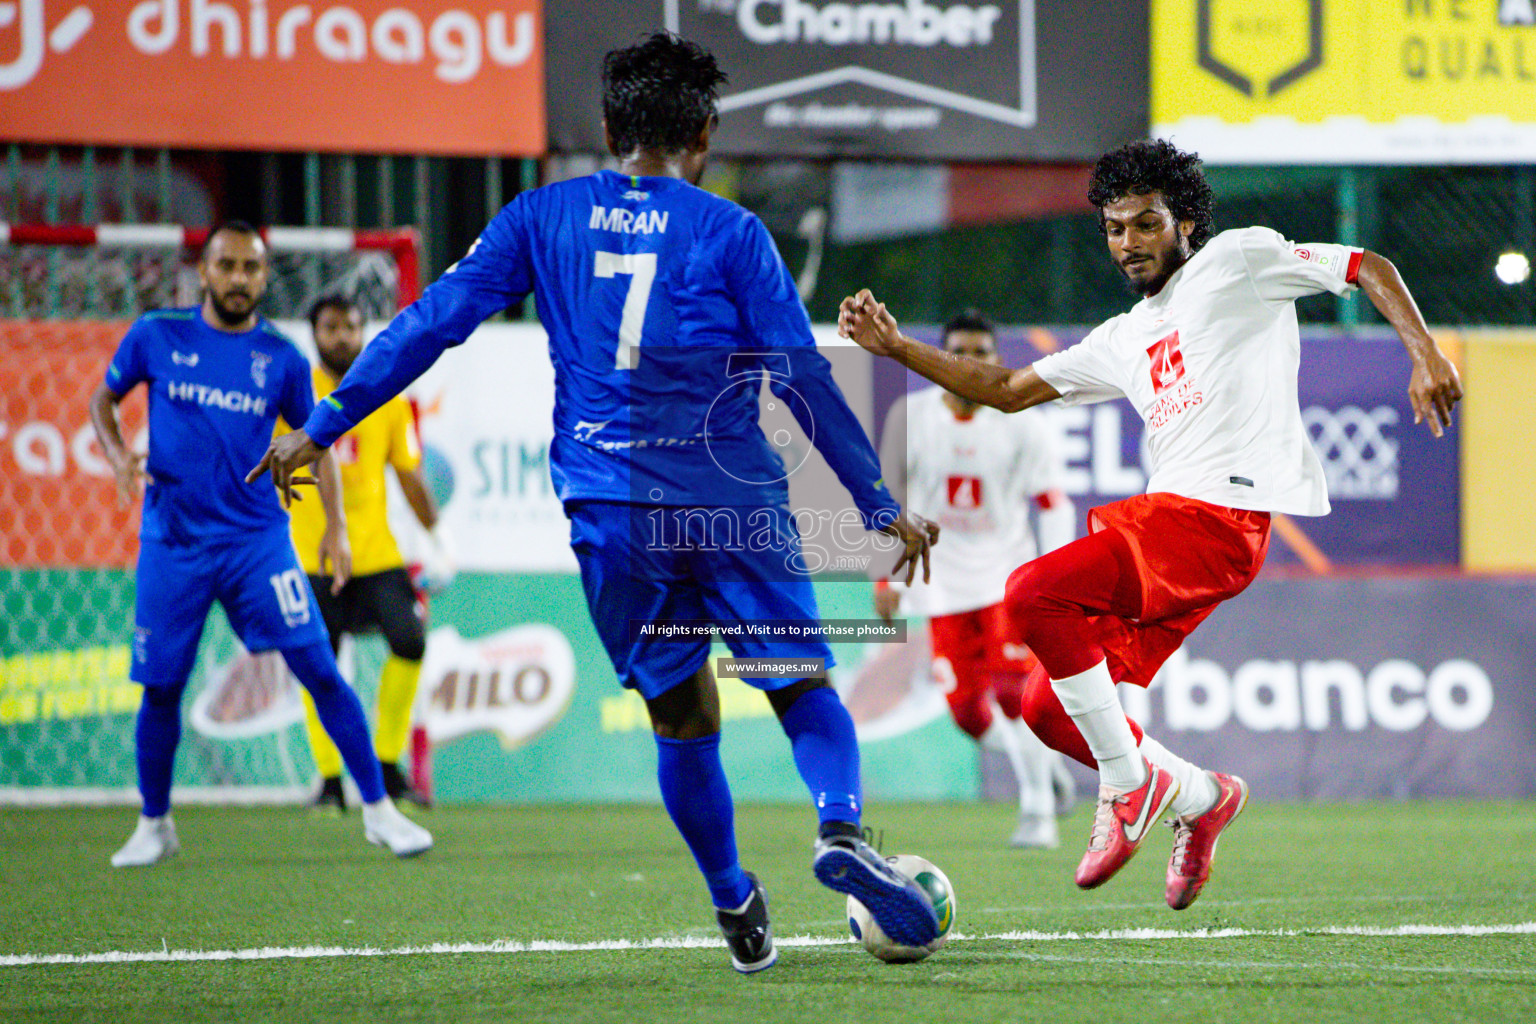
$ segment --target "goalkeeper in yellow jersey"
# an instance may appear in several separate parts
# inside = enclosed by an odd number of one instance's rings
[[[341,477],[348,536],[352,553],[352,577],[337,595],[331,594],[331,578],[321,574],[320,541],[325,524],[318,502],[294,502],[290,509],[293,540],[304,568],[309,575],[334,648],[338,649],[343,635],[378,628],[391,651],[379,680],[374,741],[388,796],[426,807],[429,801],[411,786],[398,766],[406,742],[425,649],[425,607],[419,599],[386,518],[386,466],[392,466],[413,513],[439,546],[436,504],[420,473],[422,455],[412,410],[406,398],[396,396],[336,441],[334,451]],[[312,373],[317,400],[329,395],[363,348],[363,318],[355,304],[339,295],[317,299],[308,314],[320,360]],[[306,695],[308,736],[322,783],[314,806],[345,811],[339,754]]]

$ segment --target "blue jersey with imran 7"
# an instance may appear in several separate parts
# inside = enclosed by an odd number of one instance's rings
[[[462,258],[368,345],[335,391],[311,414],[305,429],[320,445],[328,445],[426,370],[447,349],[463,342],[481,321],[532,294],[548,337],[556,388],[550,467],[557,494],[565,503],[594,500],[677,506],[779,506],[788,501],[784,464],[759,426],[760,386],[765,377],[847,488],[868,525],[893,519],[899,510],[882,481],[878,458],[816,346],[796,285],[761,221],[747,210],[676,178],[627,176],[605,171],[524,193],[505,207]]]

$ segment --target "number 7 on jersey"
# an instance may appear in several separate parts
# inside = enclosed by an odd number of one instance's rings
[[[607,279],[623,273],[631,276],[620,322],[614,369],[632,370],[637,368],[645,315],[657,266],[657,255],[653,253],[619,254],[603,251],[596,251],[594,273],[597,278]]]

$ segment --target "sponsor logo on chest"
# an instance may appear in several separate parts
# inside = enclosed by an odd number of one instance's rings
[[[1176,330],[1154,342],[1147,350],[1150,362],[1149,367],[1153,395],[1156,400],[1146,416],[1148,429],[1158,430],[1180,414],[1203,403],[1203,395],[1193,378],[1187,375],[1185,362],[1180,343],[1179,332]]]
[[[266,389],[266,372],[272,360],[272,355],[256,351],[252,351],[251,377],[257,388]]]
[[[264,396],[185,381],[172,381],[167,383],[167,395],[171,400],[189,403],[205,407],[219,408],[228,411],[265,416],[268,399]]]
[[[946,480],[948,505],[952,508],[968,509],[982,507],[984,500],[983,480],[979,477],[964,475],[949,475]]]
[[[1174,385],[1185,376],[1184,359],[1180,348],[1178,330],[1154,342],[1147,350],[1150,360],[1151,379],[1154,395],[1158,395]]]

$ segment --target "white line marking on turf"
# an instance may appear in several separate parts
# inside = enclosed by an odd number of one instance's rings
[[[252,948],[232,950],[185,950],[113,951],[84,954],[0,954],[0,967],[153,962],[193,962],[394,956],[436,954],[486,954],[723,948],[722,939],[701,936],[582,942],[549,940],[446,943],[388,948],[325,946]],[[1443,925],[1411,924],[1388,927],[1348,926],[1290,929],[1166,929],[1144,928],[1076,932],[1014,931],[971,935],[957,933],[950,936],[950,942],[992,941],[1021,942],[1143,941],[1330,936],[1371,937],[1467,937],[1536,934],[1536,921],[1502,925]],[[853,944],[852,938],[803,935],[777,938],[776,944],[783,948],[804,948]]]
[[[1040,962],[1050,962],[1196,968],[1202,970],[1217,968],[1264,970],[1294,969],[1307,970],[1356,970],[1364,972],[1388,972],[1499,976],[1528,976],[1536,973],[1536,968],[1527,969],[1462,966],[1413,966],[1374,962],[1367,964],[1357,962],[1331,960],[1325,963],[1284,960],[1262,960],[1244,961],[1204,959],[1193,961],[1158,958],[1090,957],[1021,952],[1007,953],[1010,958]]]

